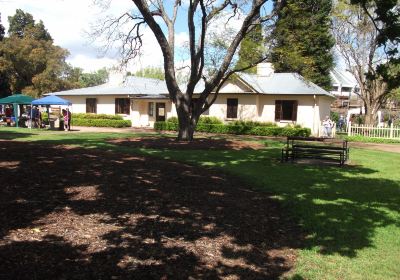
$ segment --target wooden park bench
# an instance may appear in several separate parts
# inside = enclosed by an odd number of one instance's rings
[[[338,162],[340,166],[343,166],[345,162],[349,159],[349,151],[348,144],[346,140],[341,140],[328,138],[316,137],[287,137],[287,145],[282,150],[282,162],[291,160],[293,162],[299,159],[317,159]]]

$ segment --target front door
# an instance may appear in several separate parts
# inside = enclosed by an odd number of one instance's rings
[[[166,116],[165,107],[165,103],[156,103],[156,121],[165,121],[165,114]]]

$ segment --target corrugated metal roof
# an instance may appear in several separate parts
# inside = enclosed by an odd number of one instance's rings
[[[168,92],[165,82],[160,80],[154,79],[131,76],[128,76],[122,84],[118,85],[114,85],[107,83],[102,85],[91,87],[70,90],[50,93],[46,95],[66,96],[75,95],[126,95],[131,94],[150,95],[158,95],[161,93]]]
[[[307,95],[312,94],[333,97],[333,95],[313,83],[306,80],[300,75],[293,73],[275,73],[270,76],[261,76],[242,73],[237,73],[237,76],[257,93],[264,94],[270,94]],[[92,95],[132,95],[137,98],[164,98],[168,91],[165,81],[154,79],[130,76],[120,85],[113,85],[108,83],[98,86],[50,93],[46,95],[66,96],[77,95],[89,96]],[[195,88],[195,93],[201,93],[204,89],[204,81],[201,79]],[[182,85],[181,90],[186,91],[186,85]]]
[[[330,97],[334,97],[330,92],[326,91],[320,87],[315,84],[304,79],[302,76],[295,73],[274,73],[270,76],[261,76],[252,74],[242,73],[235,73],[239,78],[257,93],[263,94],[296,95],[325,95]],[[195,93],[201,93],[204,89],[204,82],[200,81],[196,86]]]
[[[330,97],[334,97],[331,93],[323,89],[317,85],[307,80],[299,74],[295,73],[274,73],[269,76],[264,76],[254,75],[243,73],[238,73],[238,76],[245,82],[258,92],[264,94],[277,94],[300,95],[306,95],[310,94],[314,95],[325,95]]]
[[[343,87],[353,87],[357,86],[357,82],[353,75],[351,73],[337,69],[332,69],[334,70],[330,71],[330,75],[334,86],[338,86],[339,84]]]

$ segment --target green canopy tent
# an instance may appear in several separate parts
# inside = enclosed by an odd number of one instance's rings
[[[16,127],[18,127],[18,116],[17,105],[30,105],[34,98],[30,97],[31,96],[24,95],[20,93],[14,93],[13,95],[0,99],[0,104],[11,104],[13,105]]]

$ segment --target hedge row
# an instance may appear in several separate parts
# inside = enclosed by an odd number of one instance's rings
[[[71,122],[72,125],[77,126],[101,127],[111,127],[118,128],[127,127],[131,127],[131,122],[130,120],[116,119],[86,119],[76,118],[72,117]]]
[[[309,128],[294,127],[260,126],[252,126],[229,124],[228,125],[222,124],[213,124],[201,123],[199,122],[196,128],[196,131],[201,132],[215,133],[230,134],[245,134],[249,135],[270,136],[310,136],[311,132]],[[169,130],[178,131],[178,124],[174,122],[157,122],[153,125],[155,130]]]
[[[72,115],[72,119],[94,119],[113,120],[123,120],[123,117],[119,115],[98,114],[90,113],[73,113]]]

